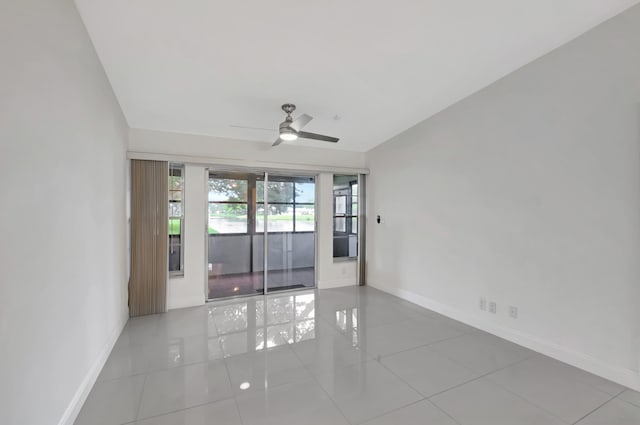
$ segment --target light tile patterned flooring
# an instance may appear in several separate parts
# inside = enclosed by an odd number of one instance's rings
[[[305,425],[364,424],[371,425],[640,425],[640,394],[371,288],[352,287],[329,290],[294,292],[217,302],[200,307],[170,311],[166,314],[130,319],[76,421],[76,425],[116,425],[132,423],[143,425],[247,425],[270,424]]]

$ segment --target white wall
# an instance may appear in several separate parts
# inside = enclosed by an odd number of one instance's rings
[[[72,0],[21,0],[0,2],[0,178],[3,196],[0,218],[0,421],[3,425],[25,424],[36,425],[71,424],[127,318],[127,291],[125,227],[125,190],[127,126]]]
[[[371,285],[387,290],[624,384],[639,388],[640,252],[640,6],[630,10],[398,136],[366,154],[371,173],[368,188],[369,216],[382,215],[383,223],[368,222],[368,277]],[[481,295],[499,303],[497,316],[478,310]],[[519,319],[508,318],[508,305],[519,307]]]
[[[212,137],[170,133],[137,129],[131,129],[129,133],[129,151],[168,155],[162,159],[187,160],[185,180],[185,240],[184,253],[185,269],[184,276],[170,276],[168,283],[168,308],[173,309],[203,304],[205,300],[206,259],[204,225],[206,218],[206,167],[215,169],[217,164],[227,167],[252,167],[264,170],[275,169],[286,169],[310,171],[332,168],[339,168],[356,173],[364,169],[365,157],[363,153],[284,145],[274,148],[267,143],[220,139]],[[356,261],[333,263],[333,173],[318,173],[317,184],[318,255],[317,262],[318,288],[326,288],[356,284]]]
[[[365,153],[301,146],[285,143],[273,149],[269,143],[225,139],[207,136],[192,135],[137,129],[131,129],[129,137],[129,151],[134,152],[159,153],[177,156],[188,156],[208,163],[212,159],[221,159],[217,163],[222,164],[228,162],[247,167],[270,168],[293,168],[313,170],[320,169],[328,166],[332,168],[359,169],[365,168]]]
[[[184,205],[185,223],[184,246],[184,274],[180,276],[170,276],[167,288],[167,305],[168,309],[180,308],[204,304],[206,295],[205,286],[206,273],[205,232],[207,198],[206,193],[206,167],[186,164],[185,169],[185,182]]]
[[[351,260],[334,262],[333,255],[333,174],[329,173],[320,173],[316,182],[318,186],[317,191],[318,196],[317,203],[317,211],[318,229],[317,233],[318,241],[318,288],[323,289],[342,286],[357,285],[357,262]]]

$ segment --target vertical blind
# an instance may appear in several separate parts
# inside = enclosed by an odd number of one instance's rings
[[[131,277],[129,283],[129,311],[131,317],[162,312],[166,312],[166,290],[168,263],[168,163],[163,161],[132,160],[131,165]]]

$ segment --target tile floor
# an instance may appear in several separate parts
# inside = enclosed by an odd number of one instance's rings
[[[208,298],[214,299],[242,295],[254,295],[262,292],[264,284],[264,272],[241,273],[225,275],[209,272],[208,285]],[[288,270],[269,270],[269,277],[268,282],[270,291],[286,289],[296,289],[313,288],[315,280],[315,269],[312,267],[296,268]]]
[[[166,314],[131,319],[127,324],[76,421],[76,425],[202,425],[209,424],[232,425],[286,424],[305,425],[361,424],[374,425],[640,425],[640,394],[371,288],[367,287],[285,293],[217,302],[205,306],[171,311]]]

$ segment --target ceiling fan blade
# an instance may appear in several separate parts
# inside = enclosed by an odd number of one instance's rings
[[[277,146],[283,142],[284,141],[280,138],[279,138],[272,144],[272,148],[273,147]]]
[[[312,133],[300,131],[297,136],[301,138],[310,139],[324,141],[333,143],[337,143],[339,140],[339,138]]]
[[[297,132],[298,132],[305,126],[314,118],[306,114],[302,114],[292,122],[289,126],[291,128]]]

